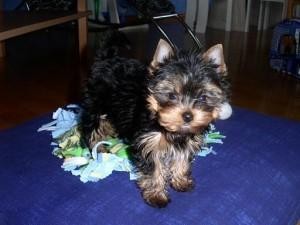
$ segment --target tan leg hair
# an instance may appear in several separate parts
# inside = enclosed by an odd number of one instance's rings
[[[171,185],[175,190],[183,192],[186,191],[191,190],[193,187],[193,180],[190,175],[190,171],[191,163],[189,157],[189,152],[179,152],[170,167],[171,175]]]
[[[159,160],[155,160],[155,169],[152,175],[142,175],[138,181],[138,184],[142,192],[143,197],[145,201],[151,205],[155,206],[160,207],[166,206],[168,204],[169,200],[166,188],[167,184],[167,172],[168,171],[164,170],[164,167]]]
[[[188,140],[185,147],[187,149],[176,149],[172,142],[167,140],[165,135],[159,132],[150,132],[141,137],[139,143],[142,150],[142,155],[145,160],[151,160],[154,164],[154,171],[150,174],[144,174],[141,172],[138,180],[138,184],[142,192],[143,197],[148,204],[155,206],[162,207],[166,205],[169,201],[167,190],[170,180],[174,189],[181,191],[187,191],[193,187],[193,181],[190,176],[190,162],[191,158],[199,148],[199,147],[202,142],[202,138],[200,135]]]
[[[145,174],[141,173],[138,182],[138,184],[142,192],[143,197],[145,201],[151,205],[158,207],[166,206],[169,201],[166,188],[167,188],[168,172],[164,163],[163,159],[169,147],[167,142],[164,136],[159,132],[152,132],[145,135],[141,138],[140,143],[143,147],[142,154],[144,158],[150,157],[154,164],[154,170],[152,174]]]
[[[171,185],[175,190],[183,192],[188,191],[192,189],[194,185],[193,180],[191,176],[191,158],[196,152],[200,147],[203,141],[202,136],[199,135],[194,137],[194,139],[190,139],[187,143],[186,149],[184,150],[178,151],[174,151],[173,161],[172,162],[170,166],[171,180]]]
[[[95,144],[108,138],[108,137],[112,137],[116,136],[116,133],[113,127],[110,122],[106,119],[100,119],[98,128],[92,131],[91,136],[89,142],[89,146],[91,150]],[[99,151],[103,152],[106,150],[100,147],[99,146]]]

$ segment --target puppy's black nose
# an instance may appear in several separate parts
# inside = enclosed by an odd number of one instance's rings
[[[193,120],[193,116],[191,112],[186,112],[182,114],[182,115],[184,122],[188,123],[192,121]]]

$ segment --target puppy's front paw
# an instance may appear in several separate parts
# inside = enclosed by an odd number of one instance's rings
[[[143,197],[146,202],[150,205],[154,207],[162,208],[167,206],[170,201],[170,200],[165,192],[161,192],[157,193],[151,193],[153,194],[147,193],[143,193]]]
[[[172,179],[171,182],[171,187],[175,190],[179,192],[184,192],[191,191],[194,187],[194,182],[193,178],[189,177],[184,177],[180,179]]]

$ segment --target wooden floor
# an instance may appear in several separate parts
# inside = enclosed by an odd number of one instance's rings
[[[10,128],[26,121],[53,111],[61,106],[78,101],[82,82],[88,73],[89,66],[92,62],[94,51],[97,47],[97,41],[101,33],[92,31],[89,36],[89,56],[87,65],[81,66],[78,60],[75,36],[71,28],[67,27],[66,29],[42,31],[10,40],[7,44],[8,57],[0,60],[0,129]],[[268,63],[268,55],[271,36],[271,32],[259,33],[252,31],[247,34],[239,32],[228,33],[221,31],[209,29],[206,35],[200,37],[207,47],[217,43],[223,43],[230,77],[232,82],[232,104],[266,114],[283,117],[294,120],[300,120],[300,81],[290,76],[279,74],[271,70]],[[126,31],[133,44],[136,58],[146,61],[149,59],[158,37],[144,28],[130,29]],[[179,30],[175,29],[175,38],[184,45],[189,43]]]

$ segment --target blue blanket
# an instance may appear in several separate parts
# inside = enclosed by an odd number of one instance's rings
[[[65,172],[60,167],[62,161],[52,155],[51,138],[49,133],[36,133],[37,128],[51,120],[51,115],[41,117],[10,130],[0,132],[0,225],[7,225],[78,225],[101,224],[110,225],[125,224],[136,225],[140,224],[185,225],[195,224],[206,225],[294,225],[300,217],[300,123],[262,115],[235,107],[233,116],[229,120],[217,122],[217,129],[227,137],[223,145],[214,145],[217,155],[210,155],[204,158],[198,156],[193,166],[193,172],[196,182],[196,188],[190,193],[180,193],[170,190],[172,201],[167,208],[161,209],[152,208],[144,203],[134,181],[130,181],[127,174],[117,172],[105,179],[95,183],[81,183],[77,177]]]

